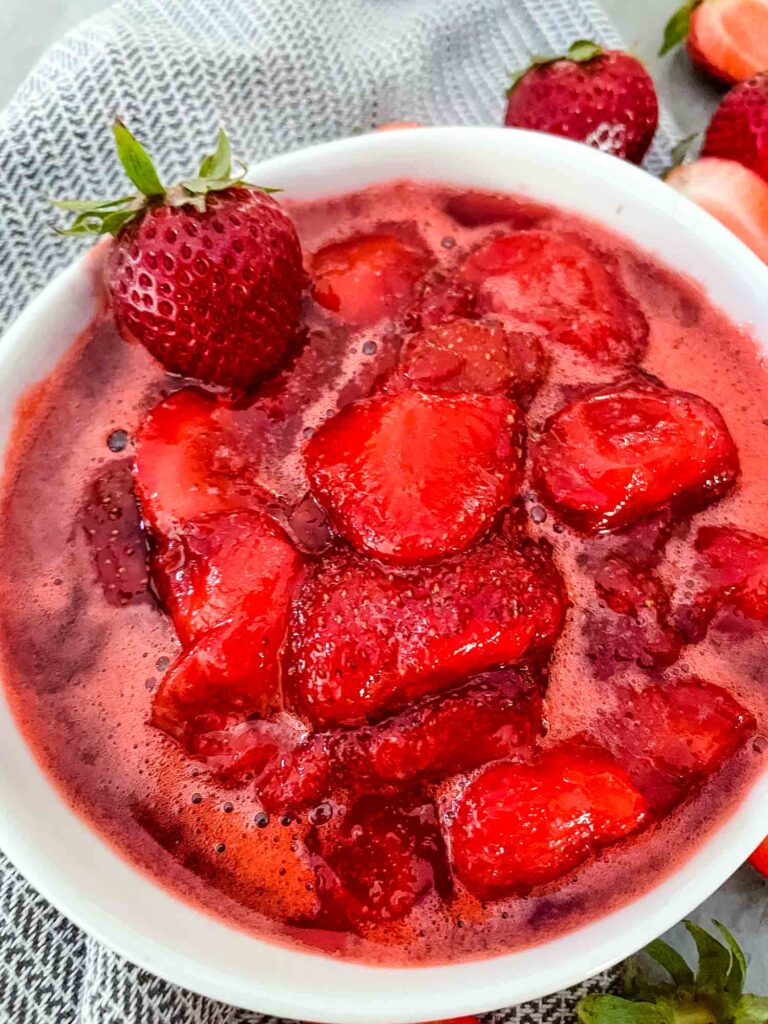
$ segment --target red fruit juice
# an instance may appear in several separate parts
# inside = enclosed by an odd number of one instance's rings
[[[716,310],[697,286],[590,221],[513,198],[470,196],[445,187],[400,182],[337,198],[290,204],[306,254],[353,234],[390,233],[429,252],[431,280],[449,276],[483,241],[511,231],[543,228],[582,236],[618,272],[650,324],[649,347],[640,367],[672,387],[700,394],[720,409],[739,449],[742,471],[737,488],[701,513],[669,522],[658,517],[621,534],[587,539],[560,523],[524,484],[520,498],[530,535],[549,540],[573,605],[548,669],[543,746],[585,732],[602,739],[621,684],[668,681],[695,674],[728,690],[758,723],[743,747],[674,810],[646,830],[603,851],[557,882],[530,893],[483,903],[452,882],[447,864],[434,869],[434,886],[415,878],[419,900],[405,917],[353,915],[346,924],[318,912],[318,861],[344,827],[344,807],[339,801],[293,815],[264,815],[249,781],[220,780],[148,723],[153,693],[181,646],[149,583],[145,539],[132,493],[132,439],[148,409],[185,382],[165,374],[141,346],[121,341],[107,312],[84,333],[52,376],[23,403],[6,468],[0,529],[0,628],[6,689],[20,728],[44,768],[75,810],[136,865],[170,890],[236,926],[282,941],[368,962],[419,964],[491,955],[539,943],[632,900],[678,865],[732,810],[765,763],[768,729],[768,626],[723,612],[701,642],[682,646],[675,615],[692,601],[699,584],[692,540],[700,524],[729,524],[768,534],[768,376],[754,341]],[[301,451],[314,429],[343,405],[367,395],[392,368],[409,326],[408,315],[353,329],[307,297],[303,343],[254,399],[260,471],[295,542],[313,557],[330,543],[329,527],[308,495]],[[608,554],[629,552],[652,570],[670,601],[666,635],[636,638],[637,618],[616,617],[595,587],[595,577]],[[548,378],[527,412],[529,438],[535,440],[549,414],[590,387],[622,377],[622,368],[583,360],[563,346],[554,346]],[[417,802],[445,802],[462,779],[420,784]],[[432,825],[421,815],[419,841],[427,850]]]

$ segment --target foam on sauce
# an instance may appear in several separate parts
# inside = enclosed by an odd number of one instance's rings
[[[130,494],[131,443],[121,449],[120,429],[132,437],[147,409],[181,382],[164,374],[142,347],[122,342],[105,314],[79,340],[37,397],[23,404],[7,468],[1,534],[0,631],[9,697],[20,727],[39,759],[74,808],[131,859],[163,884],[237,926],[327,952],[374,962],[423,963],[487,955],[540,942],[630,900],[672,869],[727,815],[765,762],[764,743],[755,742],[710,781],[699,796],[638,837],[610,849],[541,894],[484,905],[468,896],[443,904],[435,895],[401,922],[371,929],[364,937],[287,924],[311,911],[316,895],[303,841],[310,827],[307,816],[264,822],[250,788],[221,785],[147,722],[153,689],[180,645],[147,585],[142,537]],[[523,228],[541,224],[582,233],[617,260],[629,290],[638,298],[651,323],[651,344],[643,367],[670,385],[701,394],[721,409],[740,451],[743,478],[729,497],[694,518],[695,524],[726,523],[768,533],[768,379],[753,340],[713,309],[697,287],[592,223],[520,200],[512,206],[511,223]],[[688,647],[670,669],[648,673],[629,665],[619,674],[600,673],[587,649],[588,617],[597,606],[592,577],[583,568],[585,551],[616,540],[583,540],[549,515],[531,517],[531,531],[550,538],[575,605],[552,663],[546,709],[549,743],[598,723],[618,681],[694,673],[727,688],[756,715],[760,733],[768,735],[768,629],[714,625],[705,643]],[[259,396],[253,423],[266,437],[262,466],[276,494],[297,507],[292,532],[306,549],[322,547],[323,529],[305,495],[301,451],[305,437],[340,405],[366,394],[395,360],[402,333],[395,323],[349,332],[307,300],[308,342]],[[458,263],[475,244],[507,226],[463,227],[444,210],[455,190],[397,182],[341,198],[290,204],[307,253],[344,236],[389,226],[406,236],[421,236],[446,271]],[[528,416],[531,434],[577,385],[618,377],[561,351]],[[690,537],[675,534],[658,569],[679,601],[685,601],[693,574]],[[91,535],[102,539],[100,562],[95,564]],[[523,488],[529,511],[537,500]]]

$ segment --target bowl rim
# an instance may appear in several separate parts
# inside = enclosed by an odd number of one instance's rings
[[[534,999],[578,983],[618,962],[671,926],[713,892],[739,865],[764,836],[761,813],[768,804],[768,770],[758,777],[736,807],[691,855],[654,887],[631,902],[539,946],[484,959],[437,965],[398,968],[344,961],[247,935],[180,901],[142,873],[67,806],[55,783],[38,767],[48,791],[50,819],[80,841],[87,831],[95,864],[104,865],[160,918],[166,912],[178,926],[199,927],[214,943],[233,932],[250,945],[252,960],[264,961],[261,971],[247,977],[209,962],[206,951],[193,956],[148,933],[150,923],[128,924],[110,908],[110,895],[97,889],[91,893],[76,881],[76,868],[64,855],[43,850],[31,825],[29,810],[14,804],[4,769],[16,758],[28,765],[32,757],[17,726],[0,763],[0,847],[40,894],[84,931],[140,967],[195,992],[263,1014],[335,1024],[404,1024],[488,1011]],[[266,186],[283,178],[315,181],[308,188],[314,196],[349,191],[350,186],[316,190],[324,168],[357,163],[370,184],[404,177],[440,181],[440,174],[419,174],[418,165],[456,148],[470,154],[475,148],[568,166],[569,173],[603,180],[657,208],[674,225],[718,254],[717,259],[765,294],[768,283],[768,267],[711,216],[643,170],[567,140],[513,129],[474,127],[443,127],[390,131],[324,143],[270,159],[255,166],[248,177]],[[32,301],[0,341],[0,375],[17,373],[29,357],[27,343],[55,309],[76,295],[85,303],[92,282],[88,253],[65,269]],[[377,173],[388,154],[414,156],[414,174]],[[4,688],[0,686],[0,716],[11,715]],[[467,188],[479,186],[468,156]]]

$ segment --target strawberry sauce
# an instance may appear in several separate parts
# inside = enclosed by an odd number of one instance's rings
[[[499,518],[498,505],[511,500],[501,483],[461,535],[462,551],[422,570],[435,585],[456,566],[472,566],[474,544],[523,544],[514,571],[560,593],[540,561],[550,549],[571,604],[553,652],[535,645],[561,628],[560,608],[529,628],[530,660],[518,666],[519,635],[494,640],[503,665],[454,660],[471,668],[439,699],[422,687],[386,694],[368,728],[330,702],[304,718],[331,730],[310,735],[289,707],[251,715],[233,731],[245,761],[224,771],[214,729],[185,750],[151,722],[159,682],[182,649],[166,608],[173,599],[152,581],[147,534],[134,495],[135,438],[149,410],[190,381],[167,375],[141,346],[122,342],[108,313],[98,317],[44,384],[23,403],[6,469],[0,539],[0,636],[8,698],[29,745],[73,808],[136,865],[183,898],[240,927],[274,939],[369,963],[421,964],[492,955],[541,942],[632,900],[673,869],[728,815],[765,765],[768,747],[768,601],[735,599],[706,557],[709,534],[697,542],[699,528],[729,526],[768,537],[768,375],[754,341],[713,307],[697,286],[602,228],[569,214],[517,199],[400,182],[337,198],[287,204],[299,230],[308,271],[319,252],[314,296],[305,299],[302,341],[252,399],[229,403],[215,429],[238,431],[239,446],[216,471],[237,481],[304,558],[303,615],[314,615],[316,650],[323,650],[323,603],[321,561],[372,591],[381,585],[345,548],[358,537],[334,513],[332,526],[310,492],[303,451],[322,448],[323,426],[337,411],[376,392],[392,407],[412,383],[441,391],[432,358],[450,331],[400,347],[417,332],[463,315],[515,329],[516,384],[495,367],[493,377],[525,410],[529,454],[519,495]],[[611,534],[585,534],[565,523],[530,471],[550,415],[618,383],[647,395],[662,385],[698,395],[720,411],[742,469],[735,486],[732,450],[707,500],[664,492],[663,506]],[[487,777],[504,791],[528,785],[533,745],[545,751],[545,779],[556,778],[573,738],[602,751],[577,754],[578,765],[622,764],[623,818],[606,821],[602,843],[565,863],[556,880],[531,867],[528,884],[513,892],[499,887],[503,873],[476,870],[474,845],[461,840],[467,886],[455,877],[444,844],[472,814],[457,802]],[[538,272],[512,290],[499,274],[497,238],[523,232],[581,240],[592,262],[577,265],[570,242],[551,246],[562,273],[540,309]],[[304,789],[288,807],[292,763],[266,780],[261,801],[254,790],[253,735],[276,748],[293,736]],[[357,287],[342,293],[336,277],[351,257],[339,242],[365,235],[377,313],[362,309]],[[464,710],[476,760],[465,770],[455,730]],[[388,753],[391,736],[422,736],[417,754]],[[602,306],[574,320],[590,275]],[[162,483],[181,471],[172,450],[152,465]],[[475,600],[490,603],[500,583],[489,571]],[[195,415],[213,399],[201,389],[182,399]],[[447,385],[441,408],[460,409],[465,399]],[[476,804],[497,813],[490,788]],[[633,714],[639,723],[632,742],[623,742]],[[201,457],[222,458],[216,438]],[[478,363],[465,389],[480,389]],[[524,311],[525,323],[509,323],[512,308]],[[328,782],[328,750],[339,760]],[[500,757],[514,766],[483,767]],[[492,409],[507,399],[483,397]],[[653,686],[643,699],[630,689]],[[587,334],[591,351],[576,348]]]

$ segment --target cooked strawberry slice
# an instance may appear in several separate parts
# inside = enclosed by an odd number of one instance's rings
[[[534,452],[534,481],[543,498],[572,526],[590,534],[620,529],[667,506],[693,513],[719,498],[732,487],[739,473],[738,452],[719,411],[704,399],[688,393],[645,384],[621,383],[560,409],[550,420]]]
[[[436,565],[408,571],[389,570],[347,551],[326,559],[305,582],[297,602],[290,683],[294,701],[315,724],[364,724],[367,719],[487,669],[517,663],[523,656],[549,650],[560,632],[567,601],[561,579],[547,553],[529,543],[524,550],[515,550],[498,536],[464,554]]]
[[[364,798],[347,814],[340,829],[326,845],[323,855],[330,872],[319,871],[319,892],[325,915],[324,926],[362,930],[373,925],[402,919],[437,887],[445,886],[448,872],[444,847],[433,805]]]
[[[215,727],[203,732],[189,731],[187,735],[186,752],[224,780],[258,776],[290,754],[306,734],[304,727],[297,719],[287,715],[277,715],[267,719],[251,719],[232,723],[228,720],[233,716],[210,714],[208,723]],[[202,716],[199,724],[206,724]]]
[[[623,667],[622,663],[633,662],[644,668],[660,667],[672,664],[678,657],[682,648],[683,636],[671,623],[669,596],[660,578],[651,570],[637,566],[617,556],[606,558],[595,574],[595,587],[598,595],[613,615],[588,611],[586,621],[587,655],[597,663],[596,668],[599,675],[608,676]]]
[[[621,688],[618,698],[619,712],[609,720],[604,740],[641,790],[655,813],[664,811],[687,796],[695,785],[701,784],[744,744],[755,729],[755,719],[725,689],[695,677],[645,687],[641,689]]]
[[[371,234],[327,245],[314,255],[311,265],[314,298],[322,306],[338,314],[345,322],[357,326],[371,325],[386,317],[398,317],[415,297],[417,286],[431,262],[426,251],[391,234]]]
[[[545,376],[546,362],[540,342],[531,332],[509,331],[496,324],[457,319],[427,329],[412,336],[405,342],[400,357],[400,371],[406,380],[419,387],[484,394],[508,394],[525,406],[529,405]]]
[[[713,157],[706,157],[678,167],[666,179],[668,183],[702,207],[736,235],[764,261],[768,263],[768,183],[755,172],[732,160],[724,160]]]
[[[479,311],[497,313],[523,328],[536,328],[552,340],[572,348],[593,360],[605,363],[632,363],[641,360],[647,346],[649,330],[645,316],[621,283],[617,268],[588,249],[582,241],[574,236],[539,230],[530,230],[495,238],[474,253],[464,265],[461,278],[477,290]]]
[[[549,213],[546,208],[508,195],[478,192],[464,192],[451,196],[446,200],[444,210],[463,227],[476,227],[505,222],[511,227],[517,230],[529,229],[538,225]]]
[[[704,587],[695,595],[690,605],[681,610],[681,626],[690,642],[696,642],[703,638],[713,618],[724,608],[731,608],[748,619],[762,623],[768,621],[768,538],[729,526],[723,527],[705,526],[698,531],[695,544],[696,550],[702,557],[696,569]]]
[[[248,513],[225,517],[216,535],[215,517],[194,535],[199,547],[192,557],[198,562],[181,567],[174,597],[175,620],[179,623],[183,639],[194,644],[171,666],[154,697],[152,723],[188,746],[192,735],[223,728],[233,713],[239,718],[268,712],[279,706],[281,655],[286,636],[293,593],[301,573],[301,559],[283,535],[262,517]],[[206,544],[213,546],[212,557],[217,560],[209,566],[204,563]],[[252,562],[235,548],[239,541]],[[247,517],[247,529],[243,529],[243,516]],[[204,531],[213,524],[212,532]]]
[[[536,762],[528,764],[503,762],[485,768],[459,796],[447,831],[454,870],[461,882],[478,898],[493,899],[528,890],[559,878],[578,866],[596,851],[640,829],[648,819],[645,801],[626,773],[606,751],[590,745],[565,744],[544,752]]]
[[[251,438],[246,435],[239,437],[232,425],[233,414],[229,406],[196,389],[185,388],[164,399],[148,413],[139,430],[136,440],[135,485],[144,518],[150,529],[160,535],[167,535],[180,523],[206,513],[245,508],[258,508],[274,497],[260,480],[258,453],[250,447]]]
[[[500,510],[510,503],[520,487],[524,466],[524,421],[518,406],[501,396],[425,394],[414,390],[372,398],[351,404],[321,427],[306,447],[306,462],[313,492],[338,531],[359,550],[391,562],[410,564],[464,549],[487,528]]]
[[[534,742],[541,729],[541,696],[535,687],[512,670],[503,670],[483,681],[471,683],[450,693],[424,698],[401,713],[376,725],[343,734],[336,754],[346,775],[358,789],[407,784],[420,779],[437,780],[506,757],[530,754]]]
[[[264,765],[264,771],[256,782],[256,793],[262,805],[269,813],[292,812],[308,805],[320,803],[341,781],[336,755],[337,735],[328,733],[317,733],[308,736],[289,750],[283,750],[278,757]]]
[[[259,594],[267,607],[274,594],[279,602],[285,584],[296,579],[300,564],[300,557],[281,528],[269,517],[254,510],[203,515],[187,522],[168,540],[154,560],[155,582],[184,647],[192,646],[206,631],[224,622],[239,619],[246,601]]]

